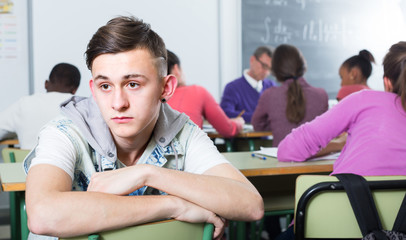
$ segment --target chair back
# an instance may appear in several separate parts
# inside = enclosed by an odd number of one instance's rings
[[[2,155],[4,162],[9,163],[19,162],[23,162],[23,161],[30,151],[30,150],[25,149],[11,148],[4,148],[2,151]]]
[[[297,178],[295,196],[295,239],[316,238],[362,238],[361,232],[346,193],[342,185],[335,176],[306,175],[302,175]],[[364,178],[368,181],[382,224],[383,229],[391,230],[401,204],[406,192],[406,176],[373,176]]]
[[[165,220],[136,226],[128,227],[121,229],[108,231],[96,234],[70,238],[62,238],[68,240],[85,240],[89,239],[96,240],[96,239],[103,240],[114,240],[118,239],[123,240],[138,239],[159,240],[163,239],[168,240],[211,240],[212,238],[214,228],[212,224],[198,223],[191,223],[174,220]]]

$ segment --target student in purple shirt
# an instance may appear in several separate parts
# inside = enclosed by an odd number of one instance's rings
[[[306,70],[306,63],[304,58],[298,49],[293,45],[282,44],[275,49],[273,59],[272,71],[277,80],[281,83],[281,86],[268,89],[264,91],[259,100],[251,121],[256,131],[273,131],[273,146],[277,147],[280,141],[295,128],[306,122],[313,120],[317,116],[328,110],[328,96],[325,90],[321,88],[316,88],[309,85],[303,77]]]
[[[243,76],[227,84],[224,90],[220,105],[221,107],[229,118],[235,118],[243,111],[245,112],[242,116],[247,123],[251,122],[252,115],[257,105],[258,100],[262,92],[266,89],[275,85],[271,80],[265,79],[271,72],[272,50],[266,46],[261,46],[256,49],[254,53],[250,58],[250,68],[245,70],[244,71]]]

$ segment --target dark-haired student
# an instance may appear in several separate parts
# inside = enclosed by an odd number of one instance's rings
[[[253,185],[219,153],[213,143],[204,132],[185,115],[173,110],[165,101],[172,96],[177,84],[176,77],[167,74],[167,50],[161,37],[151,29],[149,25],[133,17],[117,17],[98,29],[88,44],[86,54],[86,62],[93,76],[89,83],[92,94],[90,98],[74,97],[63,105],[62,110],[64,114],[50,122],[41,132],[38,144],[34,152],[25,159],[24,165],[28,172],[26,184],[26,202],[29,228],[32,233],[57,237],[69,237],[125,227],[168,218],[191,222],[209,222],[215,225],[214,238],[221,239],[225,226],[225,219],[248,221],[259,220],[263,215],[263,200]]]
[[[273,146],[277,147],[281,140],[295,128],[306,122],[313,120],[317,116],[328,110],[328,96],[324,89],[312,87],[303,77],[306,70],[306,63],[302,54],[295,46],[284,44],[276,48],[273,55],[272,68],[272,72],[282,86],[269,88],[261,95],[251,121],[253,126],[256,131],[272,131],[273,135]]]
[[[358,55],[355,55],[345,60],[341,66],[340,65],[339,73],[341,80],[341,87],[336,97],[338,101],[342,100],[345,97],[355,92],[366,89],[370,89],[371,88],[367,85],[367,81],[370,76],[372,72],[372,63],[375,63],[375,60],[373,56],[369,51],[365,50],[361,50]]]
[[[20,148],[25,149],[33,149],[37,142],[38,134],[44,124],[60,114],[60,104],[70,98],[74,94],[75,94],[80,84],[81,75],[78,68],[72,64],[64,63],[59,63],[53,67],[48,78],[45,82],[46,93],[38,93],[20,98],[19,100],[8,107],[0,113],[0,140],[2,140],[17,136]]]

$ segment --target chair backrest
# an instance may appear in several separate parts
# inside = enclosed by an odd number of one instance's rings
[[[168,240],[211,240],[212,238],[214,228],[212,224],[198,223],[190,223],[174,220],[165,220],[167,221],[162,221],[125,228],[117,230],[108,231],[92,235],[70,238],[65,238],[63,239],[76,240],[98,239],[103,240],[114,240],[118,239],[123,240],[138,239],[159,240],[163,239]]]
[[[14,148],[4,148],[2,151],[2,155],[4,162],[23,162],[24,158],[27,156],[30,151],[30,150]]]
[[[346,193],[336,177],[332,176],[308,175],[302,175],[297,178],[296,184],[295,201],[295,239],[314,238],[362,238],[361,232]],[[370,185],[373,197],[384,229],[391,230],[401,204],[406,192],[406,176],[374,176],[372,177],[365,177]]]

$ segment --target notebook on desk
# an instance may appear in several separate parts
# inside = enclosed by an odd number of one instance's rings
[[[277,158],[277,151],[278,151],[277,147],[260,147],[260,150],[256,151],[254,151],[254,153],[266,156],[273,157]],[[339,157],[340,153],[341,152],[336,152],[334,153],[330,153],[330,154],[319,157],[308,159],[307,161],[327,160],[335,160]]]

